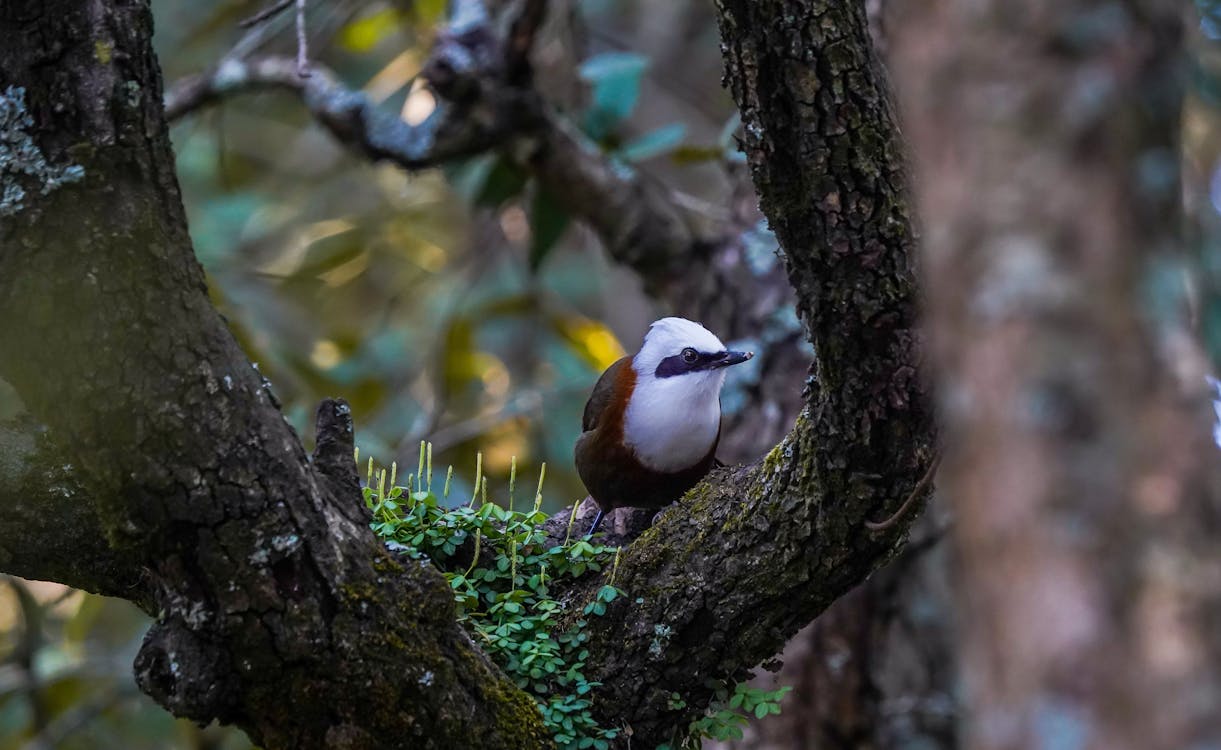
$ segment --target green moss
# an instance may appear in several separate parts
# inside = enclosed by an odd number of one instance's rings
[[[373,561],[374,569],[379,573],[385,575],[401,575],[405,570],[402,565],[388,554],[383,554]]]
[[[361,602],[376,602],[378,598],[378,589],[372,584],[365,582],[344,584],[341,588],[342,595],[348,604],[358,604]]]
[[[494,730],[499,741],[513,747],[525,747],[532,746],[553,747],[554,743],[543,727],[543,721],[537,705],[532,699],[505,679],[501,678],[488,682],[485,691],[485,699],[491,704],[501,708],[497,713],[499,721]]]
[[[386,647],[391,650],[398,652],[407,651],[407,645],[397,633],[392,631],[385,634],[383,639]]]

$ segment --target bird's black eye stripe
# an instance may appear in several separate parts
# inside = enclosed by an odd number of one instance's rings
[[[690,372],[708,369],[720,358],[722,353],[711,353],[701,352],[689,347],[677,354],[667,357],[659,363],[654,373],[657,378],[664,378],[679,375]]]

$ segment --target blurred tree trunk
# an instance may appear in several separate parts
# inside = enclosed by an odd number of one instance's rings
[[[1183,72],[1179,3],[1166,1],[1013,3],[1002,0],[913,3],[895,69],[917,165],[918,198],[925,224],[928,295],[947,445],[942,487],[953,508],[966,699],[972,707],[965,729],[968,746],[979,748],[1059,747],[1152,748],[1213,747],[1221,740],[1221,544],[1221,509],[1215,448],[1209,444],[1202,361],[1174,321],[1155,314],[1179,302],[1180,287],[1158,282],[1180,251],[1178,136]]]
[[[953,3],[885,2],[885,46],[910,118],[907,129],[923,159],[920,188],[936,241],[928,250],[937,260],[932,288],[940,303],[943,289],[956,306],[938,306],[940,329],[951,347],[981,347],[990,335],[976,328],[965,334],[960,268],[973,268],[977,301],[1005,288],[1031,290],[1022,250],[972,260],[975,248],[958,244],[951,252],[942,245],[974,218],[972,243],[985,237],[974,215],[982,212],[990,234],[1041,226],[1048,235],[1105,237],[1111,270],[1091,266],[1054,270],[1079,288],[1095,288],[1095,273],[1124,276],[1089,322],[1066,338],[1095,335],[1092,326],[1124,318],[1140,308],[1134,283],[1178,251],[1177,215],[1172,194],[1178,114],[1176,8],[1105,3],[1058,9],[1044,3],[1032,22],[1016,23],[1025,12],[997,7],[975,13]],[[1162,505],[1161,513],[1147,507],[1122,520],[1097,521],[1094,535],[1116,534],[1115,547],[1068,552],[1093,559],[1091,569],[1110,567],[1126,548],[1143,557],[1136,570],[1122,569],[1121,584],[1089,583],[1124,608],[1123,598],[1142,599],[1131,605],[1103,661],[1133,662],[1115,679],[1135,681],[1125,696],[1099,690],[1098,680],[1069,659],[1058,674],[1021,653],[1005,655],[1005,623],[976,624],[995,655],[986,665],[967,664],[992,691],[987,711],[971,723],[974,746],[1028,746],[1032,741],[1081,747],[1101,723],[1112,721],[1120,734],[1136,724],[1127,746],[1179,747],[1187,736],[1216,738],[1217,677],[1186,663],[1216,664],[1216,588],[1202,572],[1216,569],[1206,539],[1216,531],[1216,478],[1200,478],[1200,461],[1209,461],[1200,423],[1209,411],[1198,400],[1183,406],[1174,387],[1184,385],[1189,395],[1201,382],[1201,363],[1182,329],[1120,335],[1119,349],[1096,345],[1083,349],[1103,375],[1084,389],[1118,401],[1139,425],[1143,414],[1161,413],[1159,425],[1147,416],[1143,446],[1168,434],[1169,455],[1150,452],[1137,483],[1136,504]],[[949,557],[942,549],[913,561],[914,549],[837,604],[791,642],[774,683],[797,686],[783,714],[755,724],[736,748],[953,747],[957,705],[950,589],[928,583],[945,581]],[[976,561],[1005,570],[991,581],[988,604],[966,609],[967,616],[993,606],[998,599],[1017,598],[1009,574],[1015,566],[1027,572],[1028,587],[1057,586],[1057,569],[1031,570],[1045,546],[1021,561],[998,561],[994,548],[1012,553],[1031,543],[1046,543],[1026,535],[1063,537],[1064,520],[1014,529],[962,530],[974,540]],[[1032,136],[1028,133],[1017,158],[1004,159],[994,141],[963,135],[972,129],[1042,122],[1050,114],[1063,116]],[[1122,397],[1110,373],[1124,373],[1107,359],[1137,357],[1140,387]],[[1161,664],[1165,681],[1141,685],[1140,672],[1159,664],[1128,657],[1129,649]],[[992,190],[979,198],[974,173],[963,175],[990,160]],[[1025,185],[1023,211],[999,221],[996,214]],[[1042,327],[1081,325],[1082,311],[1074,311],[1073,322],[1033,312]],[[996,83],[997,66],[1011,71],[989,100],[979,96],[985,79]],[[1029,171],[1030,180],[1010,179],[1010,167],[1045,153]],[[1002,686],[998,665],[1014,661],[1021,681]],[[990,449],[995,462],[1008,462],[1018,441],[1007,441]],[[1072,248],[1050,242],[1057,266],[1074,264]],[[1184,509],[1183,520],[1150,523],[1145,514],[1172,515],[1168,509]],[[1075,450],[1086,483],[1105,481]],[[1127,208],[1114,209],[1116,199],[1098,185],[1118,186]],[[1051,615],[1045,607],[1018,604],[1025,614],[1037,618]],[[985,496],[962,499],[981,504],[979,513],[998,513]],[[1138,230],[1112,245],[1117,227],[1125,233],[1133,216]],[[947,733],[909,733],[937,726],[939,708]],[[1157,707],[1158,722],[1138,707],[1146,702]],[[1115,52],[1130,45],[1131,59],[1116,59]],[[1012,322],[986,321],[983,327],[1008,328]],[[1072,218],[1087,201],[1100,207]],[[1139,544],[1149,534],[1163,534],[1161,541]],[[1042,55],[1039,76],[1025,79]],[[1065,357],[1061,365],[1082,366],[1081,359]],[[976,374],[976,385],[1001,373]],[[970,473],[978,483],[991,469]],[[997,537],[1018,536],[996,547]],[[981,40],[962,49],[961,39]]]

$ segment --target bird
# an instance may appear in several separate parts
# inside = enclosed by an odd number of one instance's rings
[[[576,470],[599,510],[587,535],[595,534],[605,514],[618,507],[661,508],[678,499],[712,469],[721,428],[720,392],[725,381],[727,367],[752,359],[753,352],[731,351],[703,325],[680,317],[664,317],[651,324],[636,355],[623,357],[606,369],[597,381],[584,408],[581,433],[574,449]]]

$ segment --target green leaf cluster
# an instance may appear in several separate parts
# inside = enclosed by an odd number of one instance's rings
[[[689,725],[685,736],[659,746],[656,750],[699,750],[704,740],[729,741],[743,739],[743,729],[749,722],[752,716],[757,719],[780,713],[780,701],[793,688],[786,686],[771,691],[751,687],[745,683],[738,683],[731,690],[723,684],[718,687],[713,700],[705,714]],[[686,704],[678,693],[670,695],[670,708],[675,711],[684,708]]]
[[[521,511],[514,509],[516,470],[511,471],[507,508],[489,500],[480,460],[471,500],[448,506],[452,467],[439,494],[432,489],[431,446],[423,444],[416,473],[409,475],[405,487],[397,484],[397,466],[376,472],[370,459],[363,499],[373,514],[372,527],[391,549],[419,559],[429,559],[443,571],[454,596],[459,620],[518,687],[532,695],[559,748],[607,750],[620,729],[601,727],[592,715],[593,689],[600,683],[589,681],[584,672],[589,653],[586,647],[588,618],[604,615],[608,605],[623,593],[612,585],[619,549],[572,537],[571,517],[566,540],[558,546],[549,546],[542,524],[548,518],[541,510],[544,466],[532,501]],[[610,582],[599,590],[569,627],[559,622],[569,604],[554,597],[551,586],[558,580],[602,571],[612,565]]]

